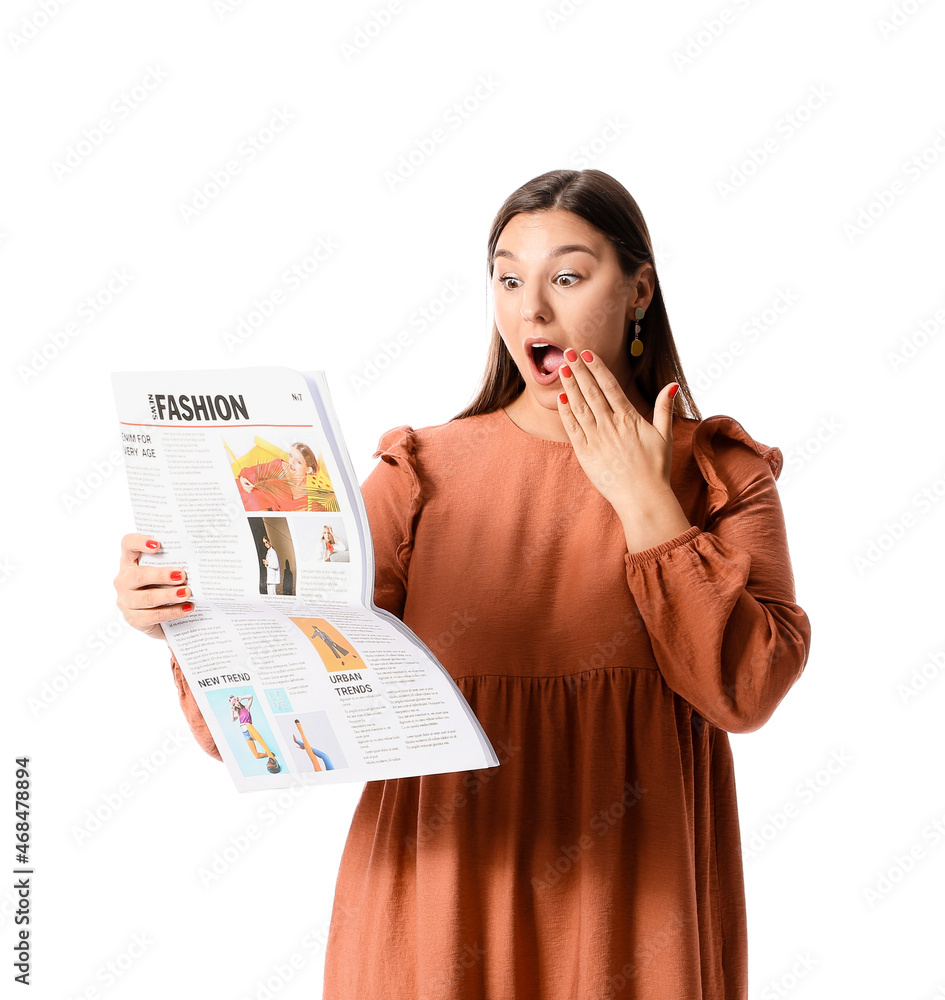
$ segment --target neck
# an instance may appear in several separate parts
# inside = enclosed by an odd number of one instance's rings
[[[542,405],[526,387],[509,405],[504,408],[512,420],[522,429],[536,437],[554,441],[570,441],[557,408],[557,394],[551,394],[550,405]],[[631,404],[647,422],[652,423],[653,406],[644,400],[634,381],[624,391]]]

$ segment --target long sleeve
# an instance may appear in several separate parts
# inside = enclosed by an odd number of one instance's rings
[[[670,540],[639,552],[625,554],[628,583],[648,631],[657,664],[669,687],[685,699],[711,724],[732,733],[750,733],[764,724],[801,674],[809,656],[810,621],[797,604],[782,509],[775,482],[782,465],[781,451],[755,442],[733,418],[718,415],[702,421],[693,434],[693,456],[709,487],[705,529],[695,525]]]
[[[171,664],[174,677],[182,710],[194,737],[200,747],[211,756],[222,762],[222,757],[216,745],[177,661],[172,652],[171,657]]]
[[[414,429],[405,424],[383,433],[373,457],[381,459],[362,484],[361,490],[367,513],[374,548],[375,568],[374,604],[402,619],[407,591],[407,575],[416,524],[422,506],[422,490],[416,466],[416,438]]]

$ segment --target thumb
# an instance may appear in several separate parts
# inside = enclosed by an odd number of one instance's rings
[[[654,406],[653,425],[670,447],[672,443],[672,420],[674,408],[674,397],[678,394],[679,382],[673,382],[666,385],[658,395]]]

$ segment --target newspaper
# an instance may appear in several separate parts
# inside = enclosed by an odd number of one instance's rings
[[[300,373],[280,366],[216,371],[114,373],[112,377],[136,530],[161,540],[162,551],[140,556],[140,565],[181,566],[186,572],[195,607],[191,613],[162,627],[238,791],[415,776],[495,766],[500,763],[485,732],[445,667],[400,619],[374,604],[374,553],[366,511],[322,372]]]

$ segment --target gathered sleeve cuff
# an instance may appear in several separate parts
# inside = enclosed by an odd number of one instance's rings
[[[422,491],[417,465],[417,432],[409,425],[401,425],[383,433],[372,457],[381,459],[361,486],[374,548],[375,568],[374,604],[402,619],[406,600],[408,570],[417,520],[422,507]]]
[[[695,525],[671,539],[641,551],[625,554],[628,584],[646,626],[658,667],[668,685],[710,723],[731,733],[748,733],[764,724],[804,670],[809,652],[811,622],[795,601],[795,588],[782,509],[775,482],[783,465],[781,450],[759,444],[732,418],[720,415],[702,420],[693,435],[693,456],[708,486],[705,529]]]
[[[206,753],[222,762],[222,757],[209,730],[178,663],[172,652],[171,657],[171,665],[183,713],[197,743]]]

